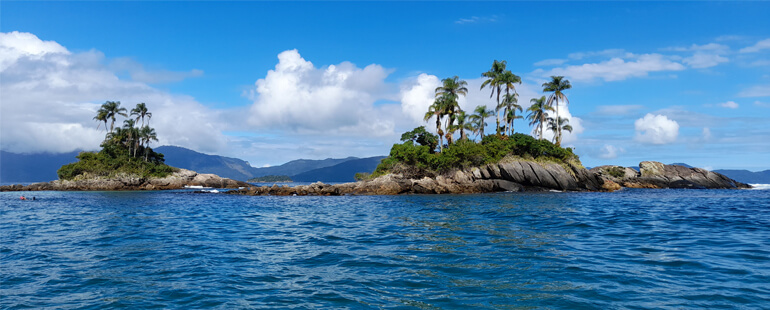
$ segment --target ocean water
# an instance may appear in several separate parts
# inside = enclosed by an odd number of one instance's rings
[[[480,195],[301,197],[248,197],[180,190],[157,192],[24,192],[26,196],[36,196],[36,201],[20,201],[16,192],[0,193],[0,309],[48,308],[57,309],[146,308],[373,309],[770,309],[770,190],[625,190],[613,193],[504,193]]]

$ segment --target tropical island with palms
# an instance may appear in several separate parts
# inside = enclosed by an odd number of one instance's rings
[[[155,130],[148,125],[152,116],[145,103],[139,103],[130,113],[116,101],[106,101],[93,117],[99,124],[110,125],[99,152],[82,152],[77,157],[80,161],[62,166],[58,171],[59,180],[27,186],[3,186],[0,190],[81,190],[170,189],[193,185],[223,188],[241,188],[230,193],[253,195],[298,195],[483,193],[487,192],[537,190],[583,191],[612,191],[625,187],[652,188],[745,188],[749,186],[708,170],[648,162],[640,162],[640,171],[618,166],[602,166],[587,170],[572,149],[561,147],[562,131],[572,131],[569,120],[559,116],[559,103],[570,103],[565,92],[573,86],[562,76],[554,76],[542,85],[545,96],[531,98],[526,117],[535,136],[515,132],[514,121],[524,119],[516,87],[522,78],[506,69],[506,61],[495,60],[490,70],[481,74],[485,79],[480,89],[488,88],[496,103],[494,110],[480,104],[469,116],[459,105],[458,99],[468,93],[467,83],[456,76],[443,79],[441,85],[435,89],[435,99],[424,115],[424,122],[435,121],[435,134],[421,126],[403,134],[400,143],[394,144],[389,154],[372,173],[363,172],[356,175],[358,182],[333,185],[318,182],[311,185],[255,187],[247,183],[172,167],[165,164],[163,155],[152,150],[150,143],[158,140]],[[485,134],[488,118],[495,117],[495,133]],[[116,116],[125,116],[122,127],[115,127]],[[547,130],[553,134],[552,141],[545,138]],[[477,135],[473,140],[468,134]]]

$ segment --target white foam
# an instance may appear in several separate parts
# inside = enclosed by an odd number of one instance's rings
[[[752,186],[751,190],[770,190],[770,184],[748,184]]]
[[[211,189],[213,190],[203,190],[203,192],[214,193],[219,193],[219,191],[215,189]]]
[[[186,185],[183,187],[191,189],[200,189],[204,188],[203,186],[193,185]]]

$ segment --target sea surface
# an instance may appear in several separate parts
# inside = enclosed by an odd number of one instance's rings
[[[770,309],[770,190],[625,190],[613,193],[505,193],[478,195],[431,195],[315,197],[250,197],[182,190],[150,192],[0,192],[0,309],[46,308],[51,309],[159,308],[284,309]],[[36,201],[19,201],[20,194],[35,196]]]

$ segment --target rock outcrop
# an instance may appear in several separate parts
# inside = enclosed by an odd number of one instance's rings
[[[433,177],[412,178],[398,172],[389,174],[367,181],[332,185],[319,183],[303,186],[272,186],[252,187],[229,192],[233,194],[258,195],[371,195],[473,193],[483,193],[505,191],[541,191],[550,190],[573,191],[602,191],[603,180],[584,168],[565,163],[561,164],[553,162],[538,162],[508,157],[499,163],[465,169],[458,169]]]
[[[252,186],[247,183],[230,179],[222,178],[213,174],[200,174],[196,172],[184,169],[178,169],[180,170],[164,178],[143,178],[132,175],[121,175],[109,178],[103,177],[80,177],[75,180],[57,180],[49,182],[36,183],[25,186],[19,185],[0,186],[0,191],[46,191],[50,190],[57,191],[108,191],[131,190],[156,190],[179,189],[189,186],[198,186],[218,188],[232,188],[247,187]]]
[[[624,187],[633,188],[681,188],[704,189],[727,189],[750,188],[749,185],[736,181],[718,173],[699,168],[692,168],[676,165],[665,165],[659,162],[649,161],[640,162],[640,172],[631,168],[618,166],[600,166],[589,170],[601,178],[606,182],[614,182]]]

